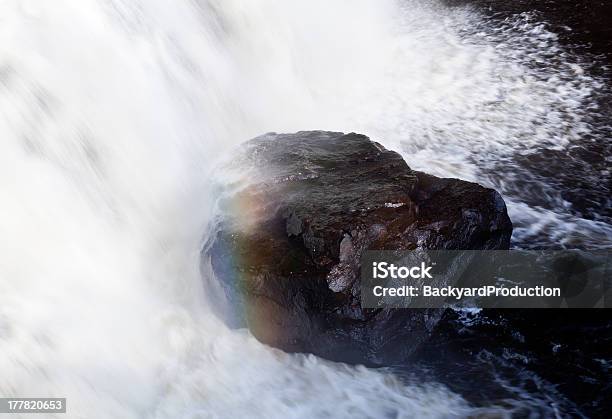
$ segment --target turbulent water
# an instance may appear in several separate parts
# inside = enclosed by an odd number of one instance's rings
[[[0,5],[0,392],[4,396],[51,396],[68,398],[68,418],[358,417],[445,417],[507,412],[539,403],[528,397],[512,405],[476,407],[435,380],[397,378],[391,373],[329,363],[311,356],[287,355],[259,344],[245,332],[229,331],[207,308],[207,293],[199,269],[199,252],[215,203],[214,182],[225,181],[213,170],[215,161],[240,142],[262,133],[318,129],[361,132],[403,153],[411,166],[435,174],[474,180],[498,188],[506,197],[516,229],[515,246],[554,246],[610,247],[612,229],[601,189],[594,183],[591,204],[578,206],[583,198],[578,192],[568,197],[560,179],[569,175],[563,164],[557,175],[543,174],[537,156],[576,163],[568,151],[588,143],[607,151],[601,138],[606,125],[592,117],[606,83],[592,75],[586,65],[560,45],[555,34],[528,13],[496,22],[467,7],[448,8],[435,2],[390,0],[241,1],[237,0],[114,0],[3,0]],[[610,180],[609,160],[583,164],[599,182]],[[535,408],[556,414],[556,404],[545,401]]]

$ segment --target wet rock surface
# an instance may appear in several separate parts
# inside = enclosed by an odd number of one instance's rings
[[[512,227],[503,201],[499,193],[473,183],[452,179],[442,179],[411,170],[399,154],[386,149],[362,135],[315,131],[292,134],[266,134],[245,144],[231,164],[241,173],[242,180],[232,186],[236,189],[222,201],[218,231],[204,251],[210,258],[213,270],[236,314],[236,325],[246,325],[260,341],[288,351],[309,352],[334,360],[380,365],[388,365],[403,361],[427,339],[443,313],[441,309],[407,310],[362,309],[360,305],[360,256],[364,250],[437,249],[508,249]]]

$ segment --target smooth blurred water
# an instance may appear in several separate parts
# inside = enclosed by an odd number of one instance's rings
[[[563,242],[569,232],[586,245],[609,246],[611,231],[606,219],[583,218],[552,193],[541,206],[521,197],[522,191],[547,184],[538,179],[524,188],[511,187],[525,180],[513,156],[568,148],[594,132],[588,114],[601,84],[555,42],[555,35],[526,15],[496,26],[469,8],[446,9],[435,2],[382,0],[240,1],[236,0],[148,1],[57,0],[53,2],[6,0],[0,4],[0,393],[6,396],[68,397],[68,417],[108,418],[317,417],[447,417],[504,411],[494,406],[481,411],[436,382],[400,382],[389,373],[333,364],[308,356],[287,355],[263,346],[246,333],[230,331],[208,311],[198,252],[214,209],[213,180],[224,182],[213,169],[215,161],[242,141],[268,131],[284,132],[313,129],[361,132],[403,153],[410,165],[434,174],[475,180],[505,191],[519,244],[537,236],[542,243]],[[499,161],[510,162],[498,176],[491,175]]]

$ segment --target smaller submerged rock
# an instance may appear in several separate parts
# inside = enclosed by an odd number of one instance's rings
[[[360,256],[364,250],[439,249],[508,249],[512,227],[503,200],[497,192],[469,182],[439,178],[411,170],[400,155],[359,134],[315,131],[292,134],[267,134],[243,144],[231,166],[241,172],[240,181],[227,186],[231,191],[220,204],[221,212],[217,231],[203,251],[203,258],[210,259],[215,277],[221,284],[236,315],[260,341],[288,351],[309,352],[335,360],[379,365],[402,361],[427,339],[442,313],[442,309],[362,309],[360,303]]]

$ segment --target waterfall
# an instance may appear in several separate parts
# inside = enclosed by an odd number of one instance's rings
[[[500,28],[491,28],[483,17],[469,8],[448,9],[434,1],[366,0],[178,0],[170,2],[159,0],[3,0],[0,7],[0,393],[6,396],[67,397],[68,418],[376,417],[457,417],[475,411],[464,399],[437,383],[399,381],[392,373],[330,363],[311,356],[286,354],[261,345],[245,331],[231,331],[207,309],[205,284],[199,269],[199,250],[214,210],[214,182],[223,181],[213,165],[242,141],[268,131],[285,132],[309,129],[361,132],[403,153],[411,166],[439,175],[478,180],[496,157],[507,158],[517,152],[564,147],[591,129],[585,115],[586,104],[600,83],[583,71],[580,62],[557,60],[534,67],[551,48],[559,48],[554,35],[532,19],[510,21]],[[566,212],[532,207],[512,195],[510,210],[530,222],[547,214],[554,226],[583,222],[602,235],[610,234],[609,225],[576,218]],[[500,186],[483,174],[482,182]]]

